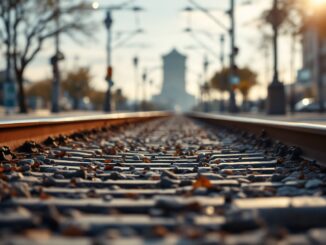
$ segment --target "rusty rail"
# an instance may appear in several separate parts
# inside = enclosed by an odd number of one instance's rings
[[[166,112],[139,112],[135,113],[117,113],[98,115],[91,116],[63,117],[20,120],[0,122],[0,145],[5,145],[12,148],[16,148],[24,142],[28,140],[32,140],[37,142],[41,142],[50,136],[57,136],[61,134],[66,134],[89,129],[99,128],[127,123],[136,122],[147,121],[147,120],[169,116],[172,113]]]
[[[300,147],[303,151],[305,157],[314,159],[324,166],[326,166],[326,126],[301,123],[265,120],[266,119],[259,119],[240,117],[202,113],[190,113],[186,115],[191,118],[205,121],[219,126],[236,129],[239,129],[254,133],[257,136],[261,134],[262,130],[265,130],[268,136],[273,139],[278,140],[286,144]]]

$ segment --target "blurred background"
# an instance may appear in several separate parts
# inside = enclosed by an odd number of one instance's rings
[[[97,1],[85,0],[1,0],[0,5],[0,115],[2,119],[33,116],[46,116],[56,113],[77,113],[81,114],[155,110],[194,111],[229,114],[252,115],[259,117],[275,116],[285,118],[324,121],[326,87],[326,0],[166,0],[162,1],[144,0],[101,0]]]

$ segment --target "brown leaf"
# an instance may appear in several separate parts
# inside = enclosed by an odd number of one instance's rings
[[[62,234],[65,236],[74,237],[83,236],[84,234],[83,230],[79,227],[72,225],[71,225],[67,227],[62,231]]]
[[[215,164],[220,164],[221,162],[221,160],[219,159],[217,159],[212,162]]]
[[[156,237],[160,237],[162,238],[168,235],[169,231],[163,226],[157,226],[153,227],[153,233],[155,236]]]
[[[144,163],[151,163],[151,160],[149,158],[145,157],[143,159]]]
[[[57,158],[61,158],[65,156],[66,155],[66,151],[61,151],[58,153],[56,153],[55,157]]]
[[[112,148],[108,148],[107,150],[107,154],[112,155],[116,155],[117,153],[116,149],[113,147]]]
[[[213,186],[211,182],[207,177],[200,175],[197,179],[195,183],[193,183],[193,188],[195,189],[203,187],[206,188],[212,188],[212,186]]]
[[[280,164],[284,163],[284,159],[281,157],[280,157],[277,159],[277,163]]]
[[[113,170],[114,166],[115,165],[105,165],[104,169],[105,171],[109,171]]]
[[[40,167],[40,163],[39,162],[35,162],[32,166],[31,164],[31,168],[34,169],[39,168]]]
[[[40,193],[39,198],[42,200],[47,200],[51,198],[51,196],[46,193],[42,190]]]
[[[221,174],[226,175],[233,175],[234,173],[235,172],[231,169],[223,169],[221,172]]]

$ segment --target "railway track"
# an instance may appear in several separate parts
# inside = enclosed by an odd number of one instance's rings
[[[313,150],[312,139],[325,143],[325,129],[303,125],[275,124],[269,122],[194,114],[187,117],[157,112],[153,113],[123,114],[98,117],[89,117],[35,121],[13,122],[0,125],[0,144],[10,146],[0,148],[0,244],[33,244],[37,241],[43,244],[153,244],[322,244],[326,243],[326,202],[325,195],[326,172],[323,167],[325,152],[323,147]],[[306,143],[297,140],[302,138]]]

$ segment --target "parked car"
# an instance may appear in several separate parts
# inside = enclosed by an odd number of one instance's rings
[[[296,103],[295,107],[295,111],[300,112],[318,112],[320,110],[318,102],[311,98],[305,98]],[[324,106],[326,109],[326,102]]]

